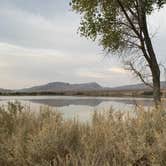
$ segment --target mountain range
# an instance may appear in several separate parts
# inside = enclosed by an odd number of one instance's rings
[[[21,89],[17,91],[20,92],[57,92],[74,91],[88,91],[101,90],[104,88],[99,85],[100,84],[95,83],[91,82],[93,83],[87,83],[77,84],[73,84],[62,82],[51,82],[53,83],[49,83],[44,85],[36,86],[29,88]]]
[[[116,91],[120,91],[131,90],[129,91],[136,90],[150,90],[152,89],[148,86],[144,84],[136,84],[132,85],[120,86],[117,87],[109,88],[111,90]],[[161,81],[161,89],[164,89],[165,91],[166,87],[166,82],[165,81]]]
[[[123,86],[115,87],[112,88],[108,87],[103,87],[97,83],[93,82],[87,83],[77,84],[73,84],[62,82],[52,82],[50,83],[38,86],[34,86],[29,88],[19,89],[17,90],[1,89],[0,90],[1,93],[11,93],[15,92],[19,93],[23,93],[46,92],[60,92],[75,91],[73,92],[82,91],[107,91],[105,90],[114,91],[125,91],[130,90],[128,91],[141,90],[149,90],[151,89],[143,84],[139,84]],[[161,89],[162,89],[166,90],[166,82],[161,82]]]

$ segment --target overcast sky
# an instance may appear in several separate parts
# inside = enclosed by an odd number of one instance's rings
[[[77,33],[77,29],[79,25],[80,17],[71,11],[69,5],[69,0],[0,0],[0,88],[19,88],[51,82],[60,81],[75,83],[92,82],[97,82],[104,86],[116,86],[129,84],[138,82],[133,76],[122,68],[123,66],[120,61],[111,55],[109,57],[105,57],[102,49],[97,44],[80,37]],[[153,40],[154,40],[155,49],[158,54],[159,61],[166,62],[166,10],[164,7],[160,12],[156,12],[149,20],[151,31],[158,32]]]

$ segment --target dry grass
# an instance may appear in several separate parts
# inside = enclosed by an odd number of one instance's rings
[[[142,109],[135,111],[135,116],[125,116],[121,113],[110,111],[105,114],[94,113],[92,124],[82,124],[76,121],[64,121],[61,115],[46,108],[41,110],[39,114],[35,114],[31,109],[21,107],[19,103],[14,103],[16,104],[9,103],[8,108],[0,108],[0,166],[152,166],[166,166],[166,113],[163,109],[157,110],[146,111]]]

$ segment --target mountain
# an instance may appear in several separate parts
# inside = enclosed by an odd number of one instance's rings
[[[120,86],[120,87],[109,88],[109,90],[116,91],[125,91],[130,90],[128,91],[135,90],[151,90],[151,88],[143,84],[135,84],[133,85]],[[165,89],[166,91],[166,82],[162,81],[161,84],[161,89]]]
[[[98,84],[94,82],[78,84],[72,84],[64,82],[53,82],[44,85],[29,87],[31,88],[27,88],[16,90],[12,90],[4,89],[0,88],[0,93],[6,94],[15,93],[36,93],[49,92],[53,93],[66,92],[84,92],[93,91],[101,93],[102,91],[104,92],[108,91],[107,92],[129,91],[142,91],[140,90],[147,91],[152,89],[143,84],[139,84],[122,86],[110,88],[111,87],[103,87]],[[161,82],[161,89],[165,91],[166,91],[166,82]]]
[[[63,82],[52,82],[54,83],[49,83],[44,85],[36,86],[29,88],[21,89],[16,92],[58,92],[75,91],[96,91],[104,89],[98,84],[94,82],[90,83],[74,84],[67,83]]]
[[[11,93],[12,91],[13,90],[5,89],[0,88],[0,93]]]

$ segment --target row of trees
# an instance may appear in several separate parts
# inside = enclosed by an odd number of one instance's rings
[[[132,70],[145,84],[153,88],[153,92],[154,100],[156,105],[160,104],[161,100],[160,89],[160,69],[156,54],[154,50],[151,38],[148,27],[147,16],[152,14],[155,10],[159,10],[166,4],[166,0],[71,0],[70,4],[73,10],[81,14],[81,21],[79,30],[80,30],[81,35],[94,40],[98,40],[99,42],[107,53],[112,53],[122,55],[125,63],[128,67],[128,69]],[[151,76],[151,81],[148,80],[149,76]],[[142,64],[144,64],[144,68],[142,68]],[[149,83],[152,81],[153,84]],[[146,69],[146,73],[144,72]]]

